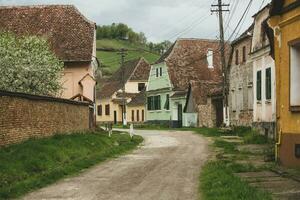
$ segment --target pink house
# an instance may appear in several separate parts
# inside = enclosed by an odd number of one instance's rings
[[[62,80],[63,84],[63,89],[61,97],[69,99],[74,99],[82,101],[87,101],[94,102],[95,94],[95,86],[96,82],[94,76],[97,65],[96,54],[96,24],[90,21],[79,12],[75,6],[69,5],[45,5],[41,6],[0,6],[0,31],[11,32],[21,36],[26,35],[35,35],[45,38],[49,43],[51,49],[55,54],[64,64],[64,72]]]

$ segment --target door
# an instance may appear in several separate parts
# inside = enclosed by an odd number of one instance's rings
[[[181,128],[182,126],[182,118],[183,114],[182,109],[182,104],[178,104],[178,128]]]
[[[117,124],[117,111],[114,111],[114,124]]]
[[[221,99],[217,99],[219,100],[215,100],[214,102],[216,110],[216,125],[217,127],[221,127],[223,123],[223,100]]]

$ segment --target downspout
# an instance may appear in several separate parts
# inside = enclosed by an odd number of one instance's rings
[[[279,161],[279,147],[281,144],[282,138],[281,140],[282,136],[281,138],[282,134],[282,129],[280,129],[278,133],[278,140],[276,144],[275,145],[275,160],[276,162]]]

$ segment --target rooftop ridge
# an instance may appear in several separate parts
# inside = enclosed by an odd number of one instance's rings
[[[36,4],[34,5],[8,5],[0,6],[0,9],[21,9],[34,8],[38,9],[47,8],[51,8],[55,7],[60,8],[73,8],[76,13],[81,16],[82,19],[89,23],[93,25],[96,25],[96,23],[90,20],[81,13],[75,5],[71,4]]]

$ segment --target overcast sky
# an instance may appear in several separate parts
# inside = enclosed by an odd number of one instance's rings
[[[156,42],[166,40],[174,41],[177,37],[184,38],[218,38],[218,20],[216,14],[211,15],[210,9],[212,4],[217,2],[217,0],[0,0],[0,5],[21,5],[44,4],[74,4],[86,17],[100,25],[106,25],[115,22],[122,22],[127,24],[137,32],[144,32],[149,40]],[[248,4],[249,0],[223,0],[224,3],[230,3],[230,8],[231,12],[224,14],[224,26],[226,29],[226,39],[232,33]],[[260,8],[267,4],[271,0],[254,0],[248,13],[239,30],[239,33],[243,32],[252,22],[252,15],[256,13]]]

